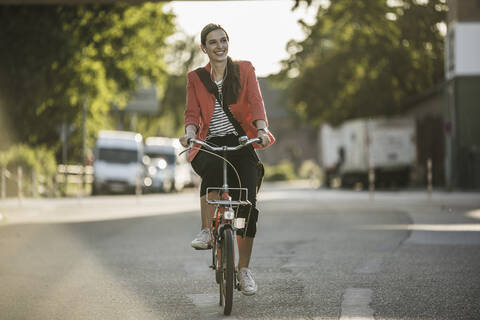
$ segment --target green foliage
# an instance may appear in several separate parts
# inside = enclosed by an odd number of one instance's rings
[[[321,169],[320,167],[315,161],[311,160],[306,160],[304,161],[303,161],[299,169],[298,170],[298,174],[299,178],[304,179],[319,179],[321,175]]]
[[[60,146],[58,128],[64,122],[75,125],[70,142],[74,145],[72,151],[77,160],[81,160],[82,122],[82,107],[86,101],[88,108],[88,138],[91,146],[98,129],[112,127],[109,112],[112,105],[123,107],[139,81],[151,81],[161,87],[168,77],[164,61],[166,38],[174,32],[173,15],[163,13],[161,3],[146,3],[139,5],[115,4],[111,5],[61,6],[0,6],[0,114],[7,119],[14,131],[12,135],[15,140],[32,145],[43,144],[58,150]]]
[[[295,169],[293,163],[285,160],[274,166],[265,165],[265,178],[264,176],[265,181],[279,181],[292,180],[296,179]]]
[[[52,176],[56,170],[56,163],[53,152],[43,147],[39,147],[33,148],[23,144],[11,146],[7,151],[0,152],[1,165],[2,165],[11,171],[20,166],[27,173],[31,173],[35,171],[39,174],[47,176]]]
[[[197,67],[205,64],[206,60],[200,49],[199,44],[195,41],[195,37],[180,32],[175,34],[175,40],[169,44],[165,57],[168,75],[167,79],[162,90],[162,94],[160,98],[160,106],[158,114],[146,116],[144,115],[137,115],[135,121],[135,130],[140,133],[145,137],[152,136],[178,137],[184,134],[184,117],[187,81],[187,73]],[[127,116],[126,121],[130,120]]]
[[[159,127],[159,131],[164,133],[164,135],[179,136],[184,133],[184,117],[187,81],[187,73],[192,70],[206,63],[205,55],[201,52],[199,45],[194,37],[181,34],[179,34],[179,38],[171,45],[166,57],[169,66],[168,70],[170,75],[166,83],[164,97],[161,103],[161,109],[160,113],[162,125]]]
[[[0,152],[0,167],[5,168],[11,173],[11,178],[8,182],[9,190],[16,189],[16,183],[18,168],[22,168],[23,180],[23,194],[31,193],[32,183],[32,173],[35,172],[37,179],[37,183],[42,186],[45,193],[53,193],[53,178],[56,172],[56,168],[57,166],[53,152],[48,150],[44,147],[39,147],[33,148],[23,144],[11,146],[8,150]]]
[[[316,124],[324,121],[336,124],[350,118],[380,115],[389,115],[401,112],[403,100],[408,97],[419,93],[431,87],[443,78],[443,38],[438,25],[445,21],[447,7],[444,0],[430,0],[425,5],[413,0],[395,1],[395,6],[390,6],[386,0],[361,1],[335,0],[327,7],[319,7],[316,23],[311,26],[303,24],[308,37],[302,42],[291,41],[287,49],[291,55],[284,63],[284,69],[275,79],[289,83],[289,94],[291,107],[304,119]]]

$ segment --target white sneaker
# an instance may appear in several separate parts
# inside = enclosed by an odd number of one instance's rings
[[[191,246],[196,249],[199,250],[203,250],[210,249],[211,247],[211,237],[209,228],[203,228],[200,233],[198,233],[194,240],[191,242]]]
[[[247,268],[241,268],[238,273],[237,277],[240,283],[240,289],[243,294],[248,296],[250,295],[254,295],[257,291],[257,286],[254,279],[252,272]]]

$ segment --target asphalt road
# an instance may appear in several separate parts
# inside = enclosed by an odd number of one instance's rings
[[[261,216],[251,264],[260,290],[255,296],[247,297],[236,291],[231,317],[224,317],[218,304],[218,292],[213,273],[208,267],[211,252],[191,250],[190,242],[199,229],[198,201],[196,191],[173,195],[124,196],[46,200],[0,201],[0,319],[298,319],[480,319],[480,193],[434,193],[431,201],[423,191],[377,193],[372,201],[368,193],[327,190],[313,190],[304,185],[269,185],[260,196],[259,206]]]

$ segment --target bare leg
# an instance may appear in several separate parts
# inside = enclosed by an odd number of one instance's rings
[[[212,205],[208,206],[206,199],[206,195],[205,195],[200,198],[201,206],[202,229],[211,227],[211,222],[209,223],[210,222],[213,216],[215,211],[215,207]],[[218,199],[218,193],[214,191],[209,193],[209,199]]]
[[[237,241],[239,253],[238,271],[242,268],[248,268],[252,251],[253,246],[254,238],[248,236],[244,238],[241,236],[237,236]]]

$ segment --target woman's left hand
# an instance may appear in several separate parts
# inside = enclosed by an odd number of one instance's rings
[[[264,129],[260,129],[259,131],[258,129],[257,137],[263,140],[262,141],[260,144],[263,147],[267,147],[270,143],[271,140],[269,136],[268,137],[268,132]]]

